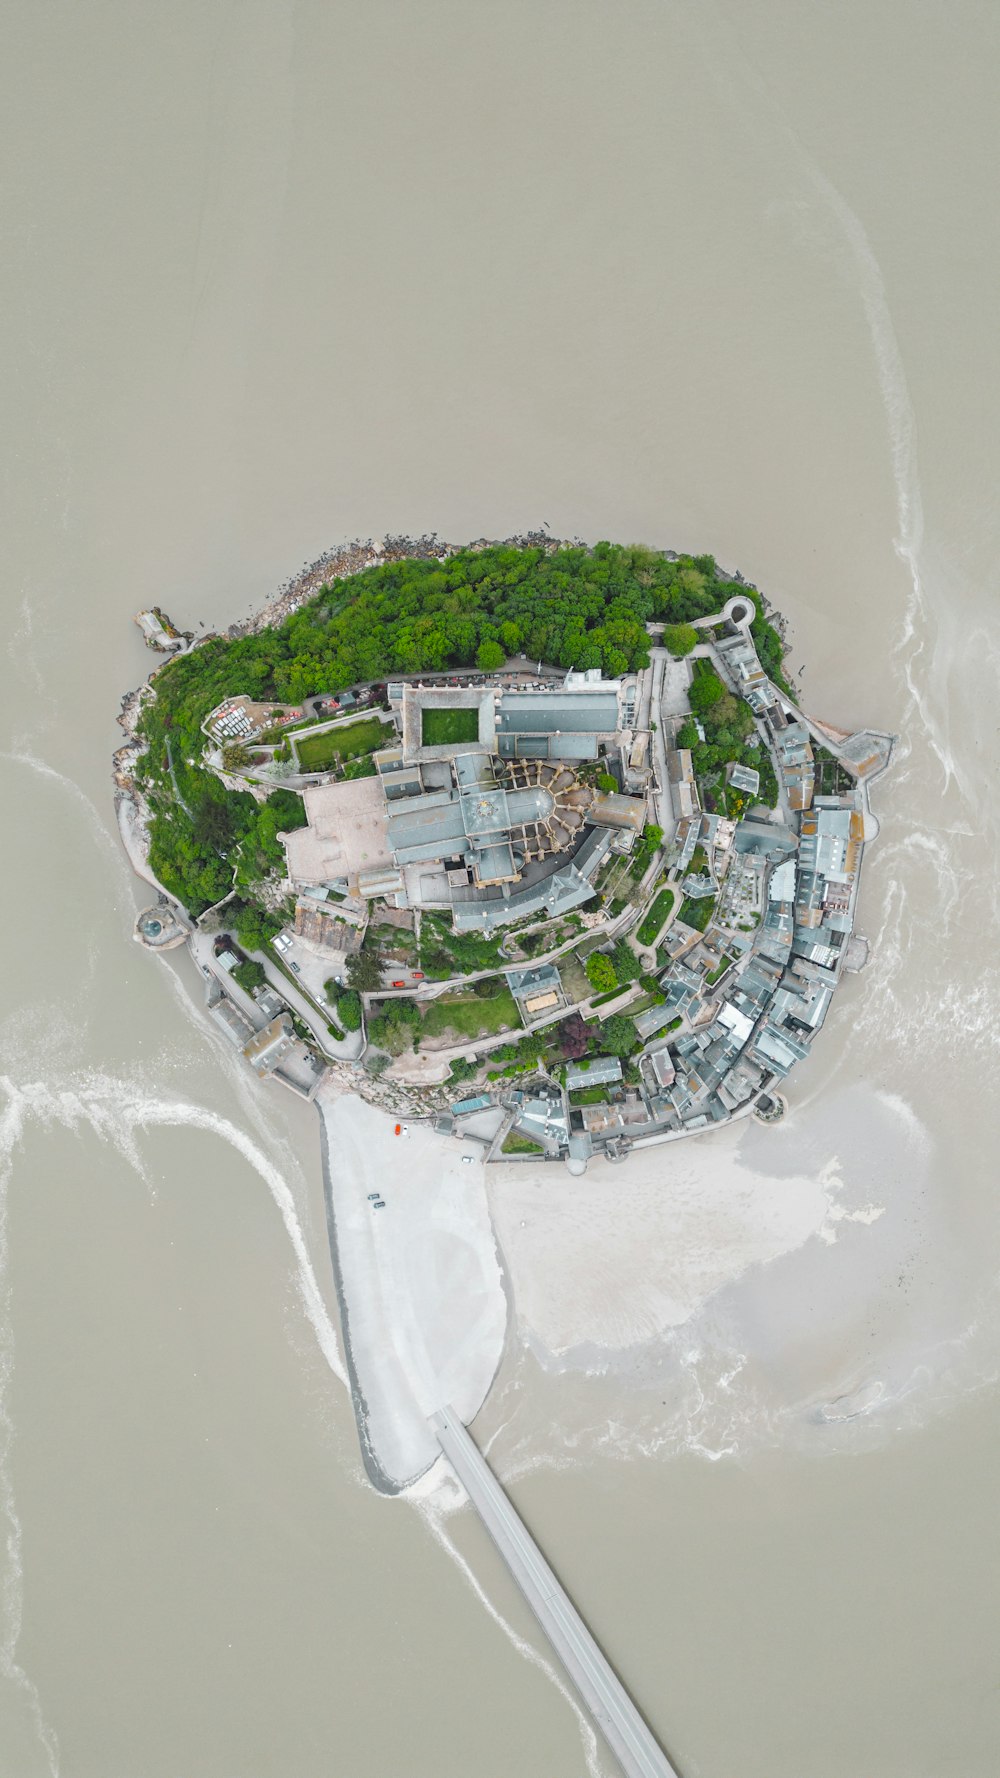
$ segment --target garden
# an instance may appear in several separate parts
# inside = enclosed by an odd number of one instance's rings
[[[479,716],[477,708],[465,706],[446,708],[424,708],[422,712],[422,744],[426,747],[451,746],[478,741],[479,729]]]
[[[388,743],[394,734],[393,728],[374,715],[341,728],[334,728],[318,734],[307,734],[291,736],[300,768],[304,772],[317,772],[325,770],[336,764],[359,760]]]

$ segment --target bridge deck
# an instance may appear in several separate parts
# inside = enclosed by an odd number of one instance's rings
[[[584,1703],[629,1778],[680,1778],[675,1767],[670,1763],[565,1592],[463,1424],[449,1407],[429,1416],[441,1448],[463,1485],[515,1580]]]

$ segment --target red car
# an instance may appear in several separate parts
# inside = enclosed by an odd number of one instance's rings
[[[403,979],[392,981],[391,986],[395,989],[403,988],[406,985]]]
[[[424,972],[418,970],[410,972],[413,980],[420,980],[424,979]]]

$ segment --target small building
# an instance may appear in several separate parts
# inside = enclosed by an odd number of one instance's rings
[[[531,1139],[536,1140],[543,1144],[554,1144],[561,1148],[567,1145],[570,1133],[568,1117],[561,1092],[554,1088],[543,1089],[540,1084],[535,1092],[523,1096],[518,1107],[515,1126]]]
[[[683,818],[695,816],[700,810],[700,803],[693,769],[692,754],[689,749],[674,749],[668,755],[668,776],[671,797],[677,817]]]
[[[389,867],[370,871],[360,871],[358,875],[358,893],[362,898],[367,900],[392,897],[401,894],[404,888],[403,876],[398,869]]]
[[[263,1076],[272,1072],[293,1047],[295,1040],[290,1015],[282,1012],[249,1039],[243,1047],[243,1055],[259,1075]]]
[[[718,886],[711,876],[706,873],[688,874],[682,879],[681,886],[686,897],[692,900],[707,899],[715,896],[718,892]]]
[[[790,721],[776,731],[772,730],[778,763],[791,811],[804,812],[812,806],[815,774],[810,732],[802,722]]]
[[[450,1111],[453,1117],[459,1117],[488,1108],[494,1103],[490,1094],[480,1094],[454,1102],[450,1105]]]
[[[186,638],[178,633],[158,608],[149,608],[136,613],[135,621],[142,633],[147,646],[157,652],[174,653],[184,648]]]
[[[221,993],[216,982],[214,998],[210,992],[208,1007],[210,1015],[232,1042],[242,1048],[252,1036],[254,1028],[252,1022],[233,1001]]]
[[[622,1064],[617,1056],[594,1057],[588,1062],[568,1065],[566,1071],[566,1091],[574,1091],[594,1086],[613,1084],[620,1082],[622,1078]]]
[[[649,1060],[656,1081],[662,1087],[669,1087],[675,1081],[675,1070],[672,1056],[669,1047],[663,1047],[651,1053]]]
[[[758,770],[738,763],[731,763],[727,768],[727,780],[734,790],[755,796],[759,793],[760,779],[760,774]]]
[[[523,1020],[527,1023],[548,1013],[553,1013],[568,1003],[559,971],[555,965],[548,964],[535,967],[506,971],[507,984],[516,1001]]]

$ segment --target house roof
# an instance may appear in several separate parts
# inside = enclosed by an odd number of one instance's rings
[[[589,1063],[573,1064],[568,1065],[566,1071],[566,1086],[569,1091],[587,1087],[614,1083],[622,1079],[622,1065],[620,1059],[614,1056],[592,1058]]]

